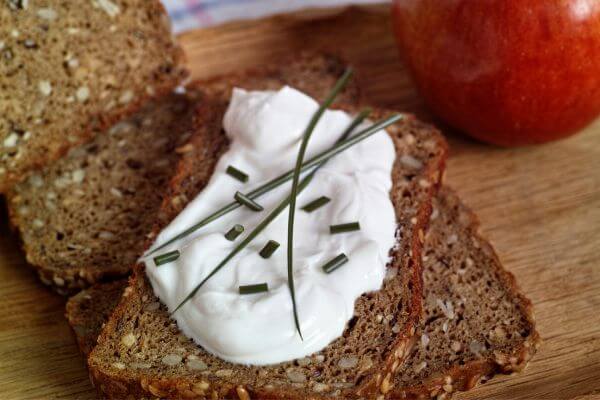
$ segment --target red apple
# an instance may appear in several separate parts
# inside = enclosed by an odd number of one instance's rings
[[[394,0],[392,5],[394,27],[401,53],[411,71],[422,94],[432,110],[450,124],[481,140],[507,146],[547,142],[573,134],[590,122],[600,113],[600,0]]]

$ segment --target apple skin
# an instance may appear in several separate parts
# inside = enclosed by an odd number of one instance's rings
[[[434,112],[451,125],[480,140],[504,146],[524,145],[547,142],[571,135],[591,122],[600,112],[600,0],[393,0],[392,16],[395,33],[401,53],[411,72],[423,97]]]

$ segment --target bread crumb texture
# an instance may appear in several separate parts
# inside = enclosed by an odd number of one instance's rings
[[[156,220],[162,197],[179,157],[175,149],[189,137],[194,118],[195,101],[190,92],[186,95],[167,95],[159,101],[149,103],[135,115],[111,127],[106,134],[100,135],[91,142],[71,149],[67,156],[32,174],[23,182],[14,186],[6,196],[12,224],[18,229],[28,263],[37,268],[42,280],[62,293],[67,293],[95,282],[127,273],[141,253],[149,231]]]

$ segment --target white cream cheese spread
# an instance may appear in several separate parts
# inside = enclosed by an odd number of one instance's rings
[[[355,300],[363,293],[380,289],[384,278],[390,250],[395,244],[396,218],[389,194],[392,186],[391,172],[396,153],[391,138],[382,131],[333,157],[316,174],[310,185],[297,197],[298,208],[317,198],[327,195],[332,201],[311,213],[298,209],[295,216],[294,277],[298,315],[304,340],[296,333],[291,298],[288,287],[286,254],[288,213],[286,209],[251,243],[203,285],[193,298],[182,306],[173,316],[182,331],[209,352],[227,361],[244,364],[265,365],[296,359],[318,351],[343,334],[346,324],[353,316]],[[319,103],[289,86],[277,91],[247,91],[235,88],[223,124],[230,143],[228,151],[221,157],[207,186],[158,236],[151,250],[233,200],[236,191],[246,193],[274,177],[293,169],[303,133]],[[154,291],[170,311],[174,310],[199,282],[227,256],[240,240],[289,194],[292,183],[287,183],[254,200],[265,208],[260,212],[241,207],[162,249],[157,254],[179,249],[181,255],[177,260],[157,267],[150,255],[142,259]],[[346,112],[327,110],[320,120],[309,143],[306,159],[333,146],[353,119]],[[327,275],[321,267],[343,251],[350,261]],[[329,225],[360,222],[360,230],[337,234],[330,234]],[[239,286],[268,283],[268,292],[246,295],[239,294]],[[282,244],[268,259],[260,257],[259,252],[270,239]],[[245,232],[231,242],[223,236],[236,224],[244,225]],[[244,183],[225,173],[229,165],[246,173],[250,178]]]

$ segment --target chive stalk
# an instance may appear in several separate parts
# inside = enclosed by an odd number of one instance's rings
[[[301,208],[304,211],[309,213],[314,211],[330,202],[330,198],[326,196],[322,196],[308,203]]]
[[[259,254],[262,258],[268,259],[280,246],[278,242],[273,240],[269,240],[266,245],[262,248]]]
[[[240,285],[239,288],[239,293],[242,295],[255,294],[265,292],[269,291],[268,290],[268,284],[266,283],[260,283],[262,284],[244,285]]]
[[[360,230],[360,225],[358,221],[354,222],[347,223],[334,225],[330,225],[330,233],[333,234],[346,233],[355,231]]]
[[[381,120],[346,140],[339,141],[336,145],[312,158],[303,164],[302,169],[303,172],[320,164],[367,138],[402,119],[404,115],[396,114],[385,119]],[[242,206],[236,200],[211,214],[202,220],[176,235],[148,253],[150,255],[180,239],[185,237],[204,226],[233,211]],[[268,182],[246,194],[248,198],[254,199],[272,190],[291,179],[293,175],[293,169]],[[358,126],[368,115],[371,111],[367,109],[361,112],[354,122],[354,127]]]
[[[248,181],[249,176],[244,172],[230,165],[226,168],[226,173],[236,179],[244,183]]]
[[[244,228],[241,224],[236,224],[224,235],[226,239],[230,241],[234,241],[239,235],[243,233],[244,229]]]
[[[175,250],[170,252],[154,257],[154,262],[157,267],[164,264],[174,261],[179,258],[180,254],[179,250]]]
[[[301,169],[309,141],[316,126],[324,113],[347,84],[353,72],[349,67],[337,82],[325,100],[319,107],[312,117],[303,135],[294,170],[290,198],[290,205],[288,215],[287,271],[288,277],[288,284],[292,300],[294,319],[295,325],[302,341],[303,339],[298,316],[294,285],[293,272],[293,247],[294,225],[296,202]],[[309,182],[315,173],[314,169],[310,176]]]
[[[322,266],[323,271],[328,274],[339,268],[343,265],[349,261],[347,256],[343,253],[342,253],[337,256]]]

